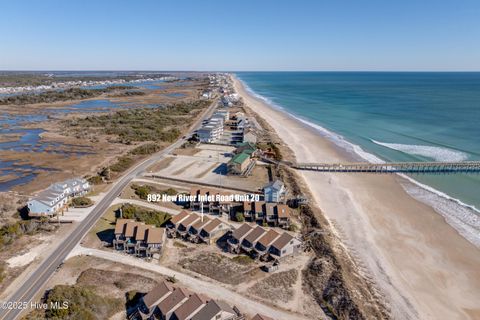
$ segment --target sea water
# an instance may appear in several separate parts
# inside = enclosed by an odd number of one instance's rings
[[[440,72],[238,72],[237,77],[244,82],[249,90],[275,107],[291,114],[304,123],[317,129],[319,133],[356,156],[370,162],[387,161],[451,161],[480,160],[480,73]],[[466,238],[480,247],[480,174],[414,174],[407,176],[417,185],[405,187],[409,194],[433,207]]]

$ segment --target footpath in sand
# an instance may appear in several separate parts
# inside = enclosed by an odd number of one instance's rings
[[[387,175],[305,172],[301,172],[316,201],[351,252],[363,266],[365,273],[370,275],[384,293],[390,304],[394,318],[399,319],[480,319],[480,250],[461,236],[437,213],[430,207],[410,197],[399,183],[402,179],[395,175]],[[247,106],[255,112],[273,127],[281,139],[292,149],[299,162],[325,162],[348,161],[347,157],[330,142],[324,138],[316,131],[290,116],[267,105],[262,101],[248,94],[239,81],[235,79],[234,83],[237,91],[243,98]]]
[[[212,283],[181,273],[160,265],[144,261],[144,260],[118,253],[105,251],[77,246],[70,254],[67,259],[79,255],[89,255],[115,262],[118,262],[135,267],[153,271],[163,275],[173,277],[195,292],[204,294],[212,298],[219,299],[227,301],[231,304],[235,305],[241,310],[250,314],[262,313],[278,319],[307,320],[305,317],[277,309],[247,298],[222,286],[221,284]]]

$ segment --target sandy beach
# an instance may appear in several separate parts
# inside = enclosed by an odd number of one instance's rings
[[[374,281],[385,296],[395,319],[480,319],[480,250],[461,236],[449,225],[445,222],[444,218],[430,207],[410,197],[399,183],[406,183],[401,177],[393,175],[299,172],[303,177],[315,199],[316,204],[323,211],[344,244],[362,267],[363,273]],[[313,129],[286,114],[268,105],[263,101],[249,94],[238,79],[234,79],[235,88],[245,101],[246,105],[271,125],[283,141],[290,147],[299,162],[323,162],[348,161],[348,156]]]

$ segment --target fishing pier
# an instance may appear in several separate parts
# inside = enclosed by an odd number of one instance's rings
[[[297,170],[302,170],[324,172],[341,172],[364,173],[423,173],[427,174],[454,173],[480,173],[480,161],[445,162],[406,162],[384,163],[369,163],[365,162],[351,163],[294,163],[283,161],[277,161],[270,159],[262,158],[263,161],[280,165],[285,165]]]

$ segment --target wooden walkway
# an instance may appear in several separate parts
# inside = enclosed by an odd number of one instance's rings
[[[298,170],[303,170],[325,172],[329,172],[380,173],[480,173],[480,161],[446,162],[403,162],[378,164],[370,163],[293,163],[281,161],[280,162],[269,159],[262,158],[263,161],[281,165],[285,165]]]

